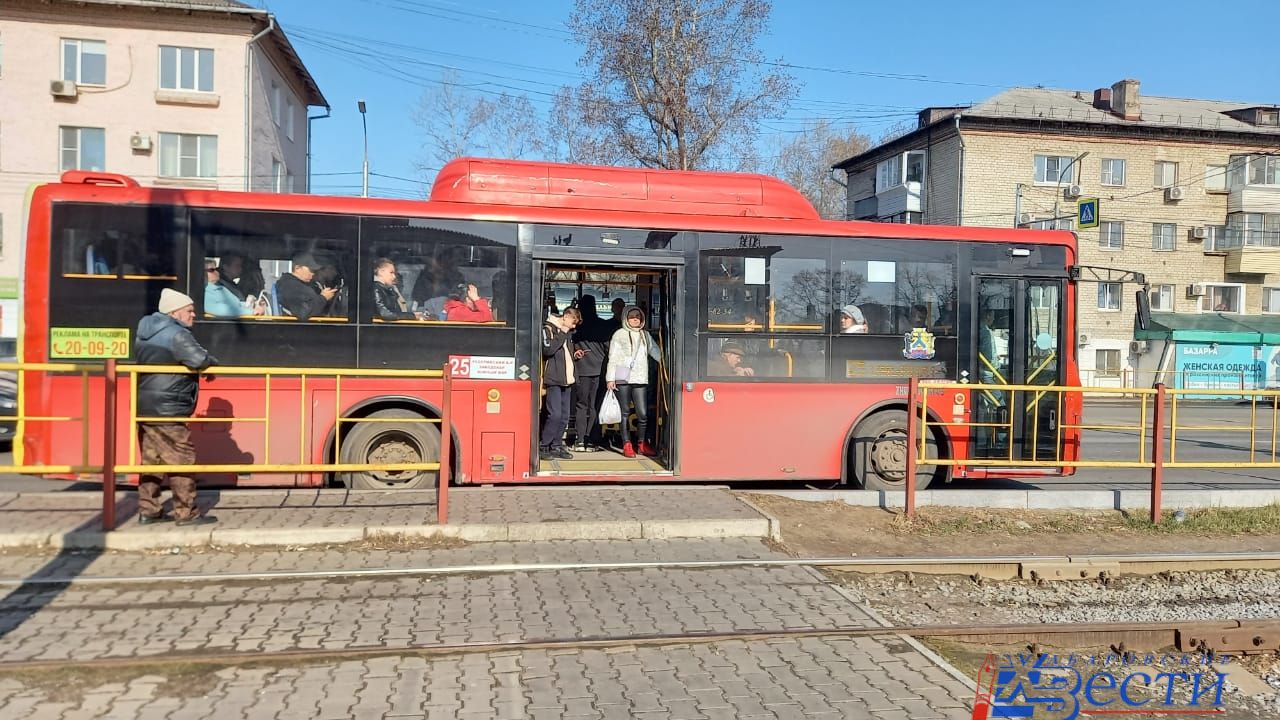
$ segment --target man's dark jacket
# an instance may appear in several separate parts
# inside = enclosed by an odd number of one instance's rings
[[[328,302],[317,291],[314,285],[302,281],[291,273],[284,273],[277,282],[275,288],[279,304],[282,310],[302,321],[308,320],[314,315],[322,315],[326,308]]]
[[[196,340],[189,329],[167,314],[156,312],[143,318],[138,326],[134,348],[134,358],[140,364],[163,365],[181,364],[193,370],[202,370],[218,363]],[[190,417],[194,411],[198,390],[198,376],[191,374],[142,373],[138,381],[138,412],[140,416]]]

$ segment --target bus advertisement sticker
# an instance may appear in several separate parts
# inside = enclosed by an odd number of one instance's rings
[[[50,329],[50,359],[123,359],[128,357],[130,352],[130,330],[126,328],[67,328],[55,327]]]

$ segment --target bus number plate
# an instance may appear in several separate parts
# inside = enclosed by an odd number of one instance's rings
[[[50,328],[50,359],[124,359],[130,355],[130,330],[126,328]]]

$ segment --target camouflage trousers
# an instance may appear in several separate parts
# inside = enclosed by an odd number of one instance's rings
[[[176,465],[195,464],[195,454],[188,426],[184,423],[144,423],[137,425],[142,465]],[[173,517],[180,520],[196,516],[196,482],[190,475],[166,474],[141,474],[138,489],[139,515],[155,517],[163,514],[163,504],[160,497],[162,486],[166,479],[173,493]]]

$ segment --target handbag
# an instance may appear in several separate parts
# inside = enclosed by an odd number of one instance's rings
[[[622,419],[621,407],[615,393],[613,392],[606,392],[600,407],[598,415],[598,421],[600,425],[608,425],[621,423]]]

